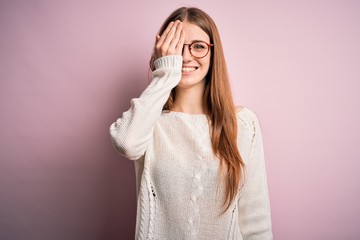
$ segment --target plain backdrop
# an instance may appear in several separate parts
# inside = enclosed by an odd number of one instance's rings
[[[150,81],[148,63],[158,29],[169,13],[181,6],[196,6],[206,11],[216,22],[222,38],[235,101],[239,105],[244,105],[256,112],[261,122],[264,141],[274,235],[276,240],[360,240],[360,183],[359,179],[360,157],[360,110],[360,0],[251,1],[168,1],[164,0],[138,1],[49,1],[45,0],[25,1],[1,0],[0,5],[0,239],[9,240],[109,240],[134,238],[136,203],[134,163],[122,157],[113,149],[108,131],[110,124],[129,108],[130,99],[138,96]]]

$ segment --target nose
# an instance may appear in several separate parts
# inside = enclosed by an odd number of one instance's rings
[[[193,60],[193,57],[190,52],[189,44],[184,44],[182,52],[183,61],[185,62],[189,62],[189,61]]]

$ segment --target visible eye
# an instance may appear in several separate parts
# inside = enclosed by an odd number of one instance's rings
[[[192,49],[200,51],[206,49],[207,49],[207,45],[203,43],[199,42],[196,42],[192,44],[191,47]]]

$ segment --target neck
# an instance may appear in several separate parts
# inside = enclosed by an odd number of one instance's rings
[[[193,114],[204,114],[205,112],[204,103],[204,99],[205,83],[201,84],[199,84],[190,88],[186,88],[176,87],[175,92],[175,96],[174,106],[172,110],[172,111],[183,112]]]

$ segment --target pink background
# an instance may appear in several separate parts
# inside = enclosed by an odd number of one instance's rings
[[[109,125],[129,107],[129,99],[138,96],[148,83],[148,62],[157,30],[171,11],[180,6],[198,6],[210,14],[216,22],[221,34],[232,82],[234,98],[238,104],[247,106],[257,113],[262,125],[265,146],[274,235],[276,240],[360,239],[360,183],[359,178],[360,158],[360,116],[359,111],[360,93],[360,2],[355,0],[303,1],[167,1],[163,0],[141,1],[73,1],[24,1],[0,1],[0,239],[62,239],[133,239],[136,205],[134,168],[132,162],[119,156],[112,147],[108,131]]]

